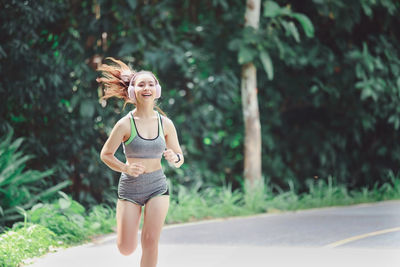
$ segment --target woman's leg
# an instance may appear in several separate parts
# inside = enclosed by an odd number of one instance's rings
[[[117,228],[117,243],[120,253],[124,255],[128,255],[132,254],[135,250],[138,244],[138,233],[140,221],[141,213],[141,206],[125,200],[118,199],[117,204],[116,212]]]
[[[144,219],[141,236],[142,255],[141,262],[141,267],[154,267],[157,265],[158,255],[158,244],[162,228],[168,211],[169,205],[169,195],[163,195],[161,196],[157,196],[150,199],[145,206],[144,213]]]

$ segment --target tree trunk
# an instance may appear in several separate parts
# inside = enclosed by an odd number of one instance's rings
[[[252,187],[261,181],[261,128],[260,124],[257,91],[256,68],[252,62],[242,65],[241,84],[242,104],[245,127],[244,161],[244,175],[246,184],[248,184]],[[260,0],[247,0],[245,18],[245,26],[251,26],[258,29],[260,10]]]

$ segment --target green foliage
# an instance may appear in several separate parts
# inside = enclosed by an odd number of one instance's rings
[[[273,66],[272,61],[267,51],[261,51],[260,54],[260,59],[263,65],[264,69],[266,72],[268,76],[268,79],[271,80],[273,79]]]
[[[0,218],[1,226],[4,226],[7,222],[14,221],[22,217],[18,210],[19,206],[25,209],[29,209],[40,200],[50,199],[59,190],[65,187],[69,184],[68,181],[60,183],[54,186],[49,187],[43,191],[40,188],[40,184],[46,184],[43,179],[53,174],[54,170],[51,169],[43,172],[34,170],[25,170],[26,162],[34,157],[33,155],[24,155],[24,151],[20,151],[21,144],[25,141],[24,138],[18,138],[13,141],[13,130],[10,128],[8,133],[0,143]]]
[[[100,204],[92,207],[89,213],[85,218],[85,226],[90,236],[99,234],[103,234],[112,232],[116,224],[115,213],[114,209],[104,204]]]
[[[56,202],[43,204],[43,203],[36,204],[28,213],[29,220],[33,223],[39,224],[49,229],[57,235],[57,239],[67,244],[71,244],[86,241],[91,236],[98,233],[103,233],[110,232],[115,222],[113,218],[114,214],[110,209],[105,206],[94,206],[89,214],[87,216],[83,206],[61,191],[59,193],[61,196]]]
[[[40,203],[35,205],[32,209],[27,211],[20,209],[21,213],[25,214],[25,222],[18,222],[13,225],[12,229],[9,229],[0,235],[0,266],[5,266],[9,267],[20,266],[21,263],[29,263],[29,259],[42,255],[50,251],[54,251],[58,247],[65,247],[81,243],[87,241],[95,235],[110,233],[115,225],[115,212],[110,208],[104,205],[95,205],[87,215],[85,208],[77,202],[73,200],[64,193],[60,191],[59,193],[61,197],[52,203]]]
[[[343,185],[338,185],[334,184],[333,177],[329,176],[326,182],[323,180],[318,179],[318,181],[308,180],[307,182],[308,190],[308,194],[305,194],[302,198],[302,202],[305,202],[307,206],[312,207],[324,206],[339,205],[343,205],[348,204],[353,202],[347,188]]]
[[[74,2],[58,0],[54,1],[8,1],[4,6],[1,15],[1,46],[3,53],[0,69],[2,75],[0,85],[0,93],[7,96],[0,106],[0,117],[7,123],[0,126],[0,134],[6,130],[5,125],[10,124],[15,130],[16,136],[25,138],[25,149],[36,156],[28,164],[28,168],[44,170],[53,169],[55,174],[52,178],[54,183],[69,181],[72,186],[68,188],[76,199],[85,199],[85,203],[96,203],[102,200],[104,188],[108,188],[113,183],[112,174],[99,160],[99,151],[101,136],[104,132],[100,125],[112,125],[107,120],[103,120],[102,106],[97,102],[98,94],[95,88],[95,70],[85,62],[92,54],[97,45],[94,41],[98,25],[92,23],[92,3],[85,1]],[[45,191],[50,185],[42,184],[37,191]],[[102,175],[109,175],[103,179],[97,179]]]
[[[334,177],[330,176],[326,179],[313,179],[307,180],[308,191],[301,193],[292,180],[288,180],[289,190],[286,191],[271,183],[269,178],[260,182],[256,182],[254,186],[250,186],[250,184],[245,182],[241,189],[232,190],[232,186],[214,187],[202,188],[199,184],[193,187],[189,191],[186,187],[182,186],[175,190],[177,194],[171,196],[169,211],[166,220],[167,224],[216,218],[234,216],[243,216],[260,213],[269,212],[277,212],[322,207],[346,205],[393,199],[400,199],[400,175],[389,172],[390,181],[380,185],[376,184],[372,189],[365,188],[358,190],[350,190],[347,186],[338,183]]]
[[[276,2],[272,1],[265,1],[264,4],[264,11],[263,16],[267,18],[276,19],[271,21],[275,25],[281,25],[286,31],[286,33],[293,36],[298,43],[299,39],[300,41],[298,31],[296,27],[292,21],[288,21],[284,20],[285,17],[294,18],[299,22],[303,29],[307,37],[314,37],[314,27],[310,19],[306,15],[299,13],[293,12],[289,5],[285,7],[280,7]],[[266,26],[271,27],[272,26]]]
[[[253,213],[256,211],[249,209],[243,209],[243,194],[237,189],[233,191],[231,185],[220,187],[210,187],[200,190],[201,186],[198,184],[189,190],[186,187],[179,185],[177,191],[177,195],[172,195],[170,202],[170,206],[166,221],[167,224],[181,222],[193,221],[197,220],[223,217],[244,215]]]
[[[83,239],[84,241],[87,237],[84,226],[85,222],[84,216],[85,208],[75,201],[71,199],[64,193],[62,193],[62,198],[59,198],[58,201],[52,204],[46,204],[40,203],[35,205],[28,213],[30,222],[42,225],[54,232],[64,243],[75,243]]]
[[[267,210],[267,199],[270,195],[271,197],[271,193],[268,189],[268,183],[264,183],[264,182],[263,178],[262,180],[257,180],[252,183],[254,184],[250,184],[249,180],[244,182],[244,192],[243,197],[244,203],[244,207],[256,213],[260,213],[268,211]]]
[[[5,232],[0,235],[0,266],[11,267],[19,266],[22,261],[29,258],[44,254],[59,245],[55,233],[43,226],[35,224],[28,224],[23,227],[15,227]]]
[[[293,19],[299,22],[306,34],[306,36],[310,38],[314,36],[314,26],[308,17],[304,14],[293,12],[289,6],[281,7],[274,1],[266,1],[264,4],[264,9],[263,16],[268,19],[266,23],[264,22],[261,23],[260,29],[255,29],[251,27],[247,27],[243,30],[242,37],[237,39],[233,39],[229,45],[231,50],[238,50],[238,64],[245,64],[254,61],[258,56],[266,73],[269,80],[273,80],[273,64],[269,52],[274,50],[285,40],[281,40],[282,32],[285,32],[286,36],[292,36],[296,42],[300,42],[300,35]]]
[[[381,2],[370,3],[373,20],[364,14],[360,3],[352,2],[345,5],[340,1],[327,5],[327,1],[315,1],[315,5],[302,7],[294,2],[291,8],[307,15],[312,21],[315,27],[315,38],[295,45],[291,42],[277,41],[277,53],[270,53],[274,62],[275,77],[273,82],[261,76],[260,95],[260,113],[269,115],[261,117],[264,144],[263,155],[267,155],[263,161],[264,172],[270,175],[273,183],[286,187],[288,178],[297,177],[293,180],[302,192],[307,190],[306,180],[312,177],[322,177],[335,176],[340,182],[348,184],[352,187],[372,186],[388,170],[397,170],[397,164],[400,148],[395,141],[398,137],[396,126],[398,104],[397,69],[399,57],[399,51],[394,44],[399,42],[388,26],[398,22],[398,18],[389,14]],[[283,59],[279,65],[276,58]]]

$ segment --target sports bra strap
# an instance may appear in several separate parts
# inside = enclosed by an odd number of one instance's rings
[[[159,135],[161,135],[161,138],[165,140],[164,133],[162,125],[162,120],[160,115],[158,111],[157,111],[159,122],[159,128],[160,130]]]
[[[136,128],[134,123],[133,120],[133,115],[130,111],[130,116],[131,114],[130,119],[131,129],[131,133],[130,137],[125,143],[127,146],[130,143],[137,134]]]

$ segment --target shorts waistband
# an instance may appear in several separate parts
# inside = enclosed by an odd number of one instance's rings
[[[126,173],[121,173],[121,175],[123,175],[134,178],[139,178],[139,177],[141,178],[152,177],[160,175],[164,175],[163,169],[161,168],[162,169],[158,169],[158,170],[146,173],[143,173],[141,174],[137,177],[132,176]]]

